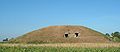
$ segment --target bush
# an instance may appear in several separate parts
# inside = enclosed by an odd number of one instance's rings
[[[108,39],[115,42],[120,42],[120,33],[118,32],[113,32],[112,34],[108,34],[108,33],[105,34]]]

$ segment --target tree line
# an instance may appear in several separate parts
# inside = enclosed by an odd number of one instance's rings
[[[110,34],[108,33],[105,34],[107,38],[108,36],[109,40],[116,42],[120,42],[120,32],[114,32]]]

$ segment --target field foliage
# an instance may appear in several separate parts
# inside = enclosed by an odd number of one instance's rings
[[[0,46],[0,52],[120,52],[120,47],[115,47],[117,48],[113,47],[115,48],[86,48],[72,47],[30,47],[32,46],[28,47],[19,47],[21,46],[14,47],[4,46]]]

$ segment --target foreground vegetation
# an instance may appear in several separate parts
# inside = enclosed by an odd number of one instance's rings
[[[60,44],[62,43],[54,44],[9,44],[5,43],[7,44],[3,43],[1,44],[0,45],[0,52],[120,52],[120,44],[118,43],[66,43]]]
[[[0,52],[120,52],[120,47],[116,48],[86,48],[72,47],[18,47],[20,46],[16,47],[12,47],[4,46],[0,46]]]

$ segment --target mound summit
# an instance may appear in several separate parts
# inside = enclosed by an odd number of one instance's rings
[[[110,41],[106,38],[105,37],[102,33],[96,31],[86,27],[82,26],[73,26],[67,25],[69,26],[51,26],[36,30],[28,33],[13,40],[11,40],[12,42],[25,43],[103,43],[108,42]]]

